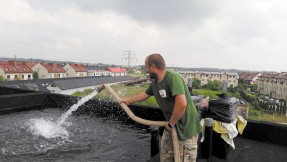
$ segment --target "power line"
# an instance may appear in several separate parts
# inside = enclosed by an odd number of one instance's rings
[[[136,51],[127,50],[129,51],[123,51],[127,53],[122,56],[124,57],[120,59],[126,61],[127,59],[128,63],[128,67],[130,67],[131,63],[131,61],[136,60],[138,60],[134,57],[136,57],[136,55],[132,53]]]

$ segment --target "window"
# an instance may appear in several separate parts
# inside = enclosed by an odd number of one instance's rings
[[[56,87],[57,86],[54,82],[53,84],[52,82],[51,87]]]
[[[54,78],[60,78],[60,74],[54,74]]]

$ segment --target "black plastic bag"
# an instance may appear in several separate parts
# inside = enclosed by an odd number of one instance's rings
[[[212,118],[215,120],[226,123],[230,123],[234,121],[236,119],[237,115],[237,111],[238,99],[234,97],[228,97],[226,98],[220,98],[216,100],[213,100],[209,101],[208,113],[208,117]]]

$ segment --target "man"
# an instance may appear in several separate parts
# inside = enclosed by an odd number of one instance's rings
[[[190,95],[188,88],[183,79],[178,73],[173,72],[166,69],[164,58],[159,54],[154,53],[146,57],[145,63],[146,69],[149,74],[151,79],[153,79],[151,84],[147,90],[131,98],[122,100],[123,103],[128,104],[134,103],[146,100],[151,96],[154,96],[165,117],[168,122],[165,127],[162,138],[161,142],[160,151],[160,157],[161,161],[173,161],[174,159],[173,146],[171,133],[172,129],[176,129],[179,139],[181,161],[190,161],[195,162],[197,154],[197,142],[198,134],[201,129],[199,122],[198,114]]]

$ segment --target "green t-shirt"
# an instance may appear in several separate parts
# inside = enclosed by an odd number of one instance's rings
[[[199,133],[201,129],[200,123],[199,122],[198,113],[192,100],[190,94],[188,90],[188,88],[183,79],[178,73],[171,71],[167,70],[166,74],[164,78],[161,82],[157,82],[157,80],[153,80],[151,84],[147,90],[145,92],[147,95],[154,96],[166,119],[168,122],[170,119],[174,108],[175,102],[175,96],[181,94],[185,94],[187,102],[187,107],[185,112],[178,122],[175,127],[176,127],[179,139],[182,140],[190,139],[193,136]]]

